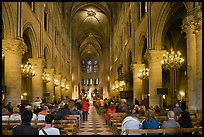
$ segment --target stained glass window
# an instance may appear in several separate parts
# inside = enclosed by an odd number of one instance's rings
[[[87,65],[87,73],[91,73],[92,71],[92,61],[90,60],[88,60]]]
[[[83,59],[81,62],[81,66],[82,72],[86,72],[86,70],[85,61]]]
[[[98,70],[98,63],[96,59],[94,62],[94,72],[96,73]]]

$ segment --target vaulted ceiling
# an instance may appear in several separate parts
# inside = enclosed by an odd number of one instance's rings
[[[66,3],[66,9],[71,15],[71,32],[72,44],[79,47],[80,55],[83,58],[89,57],[96,58],[100,57],[102,53],[104,48],[109,46],[111,27],[112,18],[114,11],[116,11],[114,8],[116,7],[117,3],[109,2],[68,2],[70,3]]]

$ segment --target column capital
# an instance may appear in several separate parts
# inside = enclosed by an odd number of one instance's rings
[[[11,39],[3,39],[2,41],[2,45],[3,51],[5,54],[6,56],[6,52],[13,52],[14,54],[18,53],[18,54],[22,55],[27,51],[27,47],[23,40]]]
[[[61,81],[61,77],[63,77],[59,74],[55,74],[54,77],[54,79],[56,79],[60,81]]]
[[[182,32],[188,33],[187,32],[188,30],[192,30],[193,31],[195,27],[194,16],[195,15],[191,14],[190,15],[185,18],[184,18],[182,22],[183,22],[181,26]]]
[[[55,69],[53,68],[47,68],[43,69],[46,70],[44,71],[50,75],[54,75],[55,71]]]
[[[29,61],[35,68],[39,67],[37,68],[41,68],[45,67],[45,62],[43,58],[36,58],[38,59],[33,58],[29,58]]]
[[[195,33],[200,32],[198,31],[202,31],[202,11],[198,12],[197,12],[195,16]]]
[[[145,53],[145,57],[148,61],[148,62],[152,61],[157,62],[161,62],[162,60],[163,55],[166,53],[166,50],[149,50]]]
[[[131,69],[134,70],[132,71],[141,69],[145,68],[145,64],[131,64]]]

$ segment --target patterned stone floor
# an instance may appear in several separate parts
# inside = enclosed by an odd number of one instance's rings
[[[95,107],[91,105],[90,108],[88,117],[88,121],[86,121],[82,122],[82,124],[80,128],[77,133],[77,135],[114,135],[110,128],[105,124],[105,120],[103,120],[103,118],[96,112],[96,108]]]

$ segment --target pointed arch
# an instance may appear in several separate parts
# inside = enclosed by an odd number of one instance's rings
[[[37,40],[36,35],[35,29],[33,27],[32,23],[29,22],[27,23],[23,26],[23,33],[27,32],[25,33],[27,33],[31,44],[32,52],[32,56],[33,58],[37,58],[40,57],[40,45]]]

